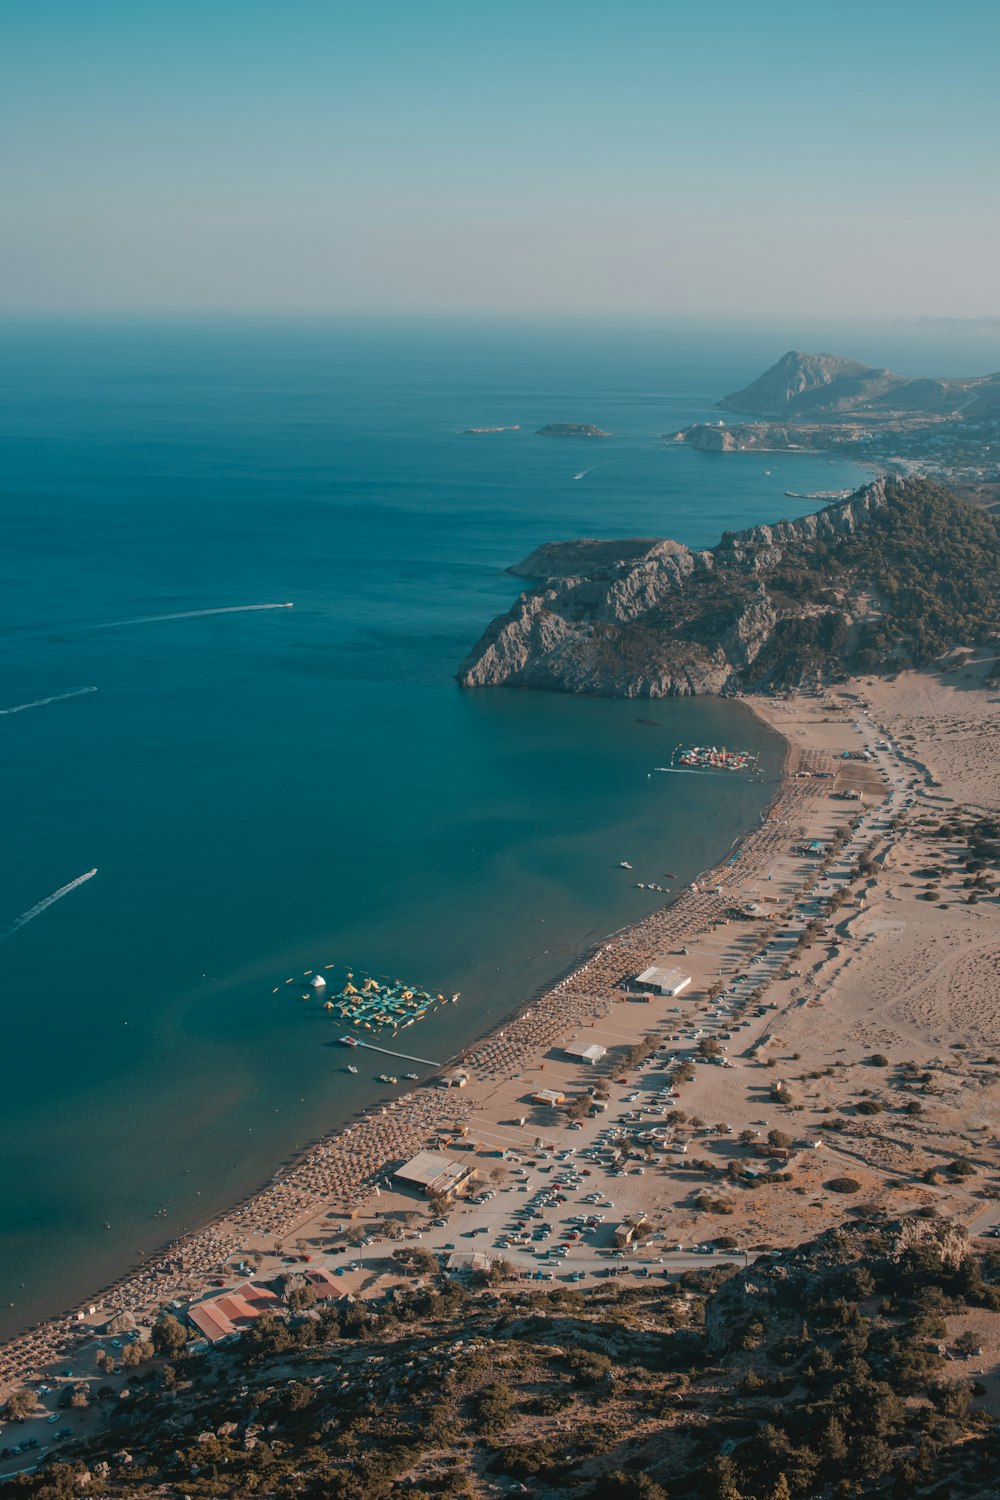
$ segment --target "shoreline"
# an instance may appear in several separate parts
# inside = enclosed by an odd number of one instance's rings
[[[50,1318],[0,1349],[0,1388],[45,1378],[40,1424],[65,1381],[100,1381],[110,1334],[138,1324],[141,1338],[166,1306],[182,1317],[193,1302],[250,1284],[270,1286],[305,1261],[350,1302],[381,1299],[409,1281],[391,1246],[416,1239],[443,1270],[461,1275],[477,1235],[488,1260],[499,1250],[505,1279],[581,1282],[585,1294],[607,1275],[673,1276],[811,1242],[859,1212],[946,1218],[963,1237],[1000,1236],[995,1190],[1000,1058],[996,1057],[999,855],[981,876],[969,876],[964,851],[978,836],[976,803],[1000,813],[1000,772],[987,754],[997,723],[991,658],[932,673],[852,680],[821,693],[739,700],[783,742],[782,777],[759,823],[673,901],[605,938],[563,975],[460,1053],[468,1086],[443,1093],[423,1085],[322,1138],[276,1171],[267,1186],[106,1289],[85,1316]],[[387,1177],[386,1166],[429,1146],[463,1158],[485,1190],[441,1207]],[[557,1203],[597,1203],[615,1216],[552,1250],[521,1231],[558,1181]],[[632,977],[652,962],[673,964],[680,953],[688,980],[683,997],[632,993]],[[579,1119],[539,1098],[550,1091],[573,1104],[596,1089],[602,1104]],[[1000,1352],[1000,1320],[968,1372],[986,1378]],[[647,1219],[656,1243],[617,1250],[617,1234]],[[101,1422],[96,1409],[76,1419],[75,1437]],[[657,1039],[656,1060],[634,1063],[647,1038]],[[548,1207],[549,1227],[580,1222]],[[603,1058],[592,1068],[580,1056],[593,1042]]]
[[[473,1112],[473,1099],[440,1090],[432,1079],[390,1099],[359,1110],[349,1121],[306,1143],[283,1160],[264,1183],[194,1229],[169,1241],[87,1296],[0,1343],[0,1392],[35,1372],[46,1360],[66,1355],[78,1343],[89,1340],[96,1327],[123,1309],[147,1318],[169,1302],[202,1294],[241,1250],[254,1254],[241,1241],[257,1236],[280,1237],[292,1235],[323,1205],[341,1204],[340,1216],[354,1219],[377,1194],[376,1180],[399,1158],[434,1144],[432,1137],[441,1132],[441,1105],[447,1097],[447,1115],[456,1124]],[[535,1022],[526,1045],[539,1052],[583,1017],[563,1012],[548,1015],[545,1040],[537,1036],[538,1012],[547,1004],[552,1011],[568,985],[586,978],[595,964],[613,949],[645,938],[655,943],[654,930],[670,925],[678,912],[681,922],[706,885],[720,883],[748,846],[766,830],[789,788],[788,768],[794,749],[788,736],[743,698],[725,700],[749,711],[781,747],[775,791],[753,825],[734,837],[724,855],[665,905],[599,938],[559,972],[442,1063],[441,1071],[461,1064],[475,1070],[477,1056],[505,1040],[512,1029]],[[345,1159],[317,1198],[314,1171],[338,1153]],[[308,1196],[272,1204],[271,1198],[285,1199],[300,1177],[309,1177]],[[366,1150],[357,1133],[390,1135],[391,1140]],[[388,1143],[401,1149],[386,1152]]]

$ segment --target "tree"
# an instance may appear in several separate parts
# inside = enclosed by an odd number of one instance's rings
[[[10,1392],[4,1407],[4,1412],[8,1420],[22,1422],[34,1411],[36,1404],[36,1397],[34,1393],[24,1388]]]
[[[317,1299],[315,1289],[305,1277],[293,1274],[283,1277],[281,1285],[281,1294],[287,1306],[294,1312],[300,1312],[315,1305]]]
[[[175,1358],[184,1351],[188,1341],[187,1331],[174,1315],[167,1311],[155,1324],[152,1333],[152,1341],[155,1353],[171,1358]]]
[[[847,1458],[849,1450],[847,1439],[841,1422],[834,1414],[829,1420],[821,1441],[820,1447],[823,1458],[832,1464],[841,1464]]]
[[[139,1339],[125,1344],[121,1352],[120,1361],[123,1368],[132,1369],[152,1358],[154,1353],[153,1344],[147,1339]]]
[[[285,1394],[285,1402],[286,1408],[290,1413],[302,1410],[310,1404],[313,1398],[313,1393],[309,1386],[299,1381],[292,1380],[286,1389]]]
[[[789,1148],[792,1144],[792,1137],[786,1133],[778,1129],[771,1129],[768,1133],[768,1143],[772,1146],[778,1148]]]

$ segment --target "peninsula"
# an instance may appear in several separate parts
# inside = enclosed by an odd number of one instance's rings
[[[1000,630],[1000,528],[995,518],[927,480],[879,480],[810,516],[725,534],[716,547],[698,552],[670,540],[580,541],[543,546],[512,570],[538,582],[490,625],[457,673],[463,687],[506,685],[622,697],[660,697],[696,693],[728,694],[810,686],[853,673],[925,665],[951,647],[984,644]]]
[[[666,435],[668,440],[710,452],[767,451],[827,451],[875,465],[886,472],[930,477],[945,481],[975,503],[1000,507],[1000,372],[969,378],[910,378],[834,355],[790,351],[749,386],[720,398],[718,409],[754,419],[733,424],[700,422]]]

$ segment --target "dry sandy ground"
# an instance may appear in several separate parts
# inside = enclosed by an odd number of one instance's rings
[[[992,809],[1000,808],[1000,762],[996,739],[1000,724],[1000,688],[985,686],[985,675],[998,667],[995,657],[959,656],[942,672],[905,672],[892,679],[864,679],[853,686],[887,730],[926,765],[944,794],[961,804]]]

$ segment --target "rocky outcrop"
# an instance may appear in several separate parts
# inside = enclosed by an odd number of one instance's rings
[[[947,417],[962,409],[965,417],[995,414],[1000,404],[1000,375],[956,379],[910,378],[837,356],[790,351],[748,387],[723,397],[717,406],[724,410],[755,416],[803,420],[860,416],[869,421],[900,414]]]
[[[634,540],[617,544],[594,541],[548,544],[511,570],[518,575],[544,579],[542,587],[522,594],[506,614],[494,620],[458,672],[463,687],[511,685],[607,696],[650,697],[738,691],[779,676],[787,667],[787,622],[812,617],[818,639],[828,615],[848,626],[871,605],[845,588],[834,603],[787,597],[784,565],[807,566],[808,552],[840,535],[853,535],[886,500],[886,486],[879,481],[809,517],[726,534],[715,548],[695,551],[673,541]]]
[[[731,1277],[709,1298],[705,1310],[705,1335],[709,1353],[716,1357],[738,1347],[749,1324],[764,1319],[801,1318],[801,1307],[808,1305],[821,1285],[833,1288],[839,1271],[842,1293],[850,1287],[849,1272],[860,1269],[876,1283],[898,1284],[901,1272],[914,1275],[956,1271],[970,1254],[966,1230],[944,1219],[891,1218],[882,1216],[828,1230],[806,1245],[784,1250],[773,1260],[762,1259]]]

